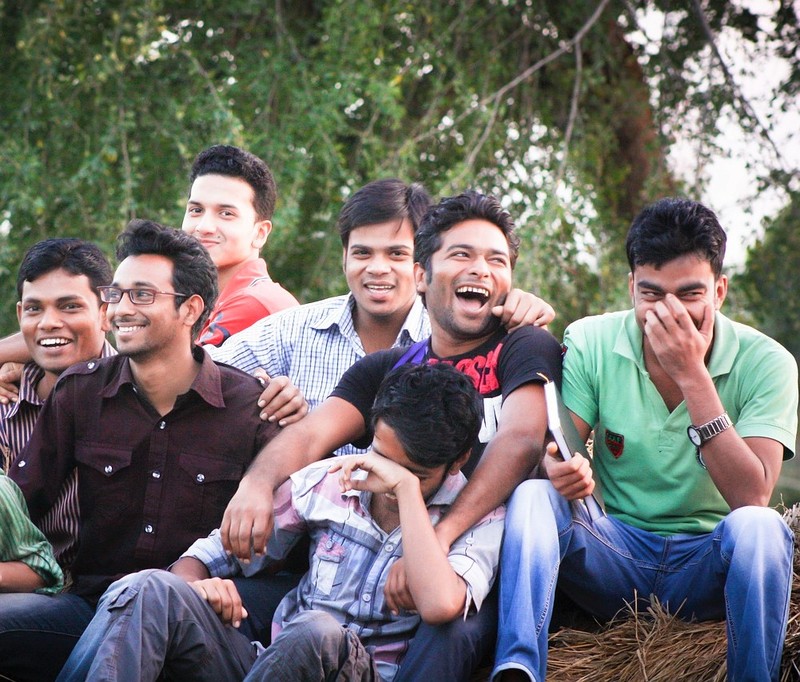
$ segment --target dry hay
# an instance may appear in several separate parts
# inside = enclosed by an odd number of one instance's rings
[[[655,600],[645,614],[631,612],[594,633],[573,629],[562,629],[550,636],[547,681],[562,682],[672,682],[679,680],[698,682],[720,682],[726,679],[726,638],[724,622],[687,623],[666,612]],[[800,680],[800,504],[784,511],[784,517],[795,535],[794,571],[789,618],[781,668],[781,682]]]

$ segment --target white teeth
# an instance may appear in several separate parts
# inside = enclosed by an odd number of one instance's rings
[[[122,333],[130,333],[136,330],[144,328],[140,325],[134,326],[124,326],[118,325],[117,330]]]
[[[69,343],[69,339],[57,338],[50,338],[46,339],[42,339],[39,341],[39,345],[47,347],[53,347],[65,345]]]
[[[370,290],[381,291],[387,291],[392,289],[392,286],[388,285],[366,285],[366,288]]]
[[[464,285],[456,289],[456,293],[461,294],[474,294],[480,296],[485,299],[488,299],[489,293],[486,289],[479,287]]]

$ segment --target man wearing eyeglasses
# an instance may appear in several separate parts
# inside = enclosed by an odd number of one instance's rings
[[[77,466],[81,525],[77,554],[72,565],[73,584],[63,593],[53,597],[37,594],[0,594],[0,674],[16,680],[52,680],[93,615],[97,599],[112,581],[130,572],[170,565],[190,543],[219,525],[226,504],[251,460],[278,428],[258,418],[257,400],[262,388],[257,380],[233,368],[217,365],[194,342],[217,298],[216,270],[205,249],[193,237],[148,221],[133,221],[120,239],[117,252],[120,262],[111,285],[98,287],[120,356],[80,363],[65,371],[46,403],[26,449],[19,456],[9,473],[23,491],[35,523],[51,509],[64,478]]]

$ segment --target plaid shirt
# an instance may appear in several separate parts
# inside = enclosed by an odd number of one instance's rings
[[[30,439],[34,426],[45,401],[39,397],[36,391],[39,381],[44,377],[44,370],[32,361],[24,365],[20,382],[19,398],[17,402],[0,405],[0,450],[3,456],[3,471],[8,472],[11,466]],[[75,469],[65,482],[57,499],[50,512],[40,521],[39,526],[52,545],[56,557],[62,566],[68,566],[74,558],[79,528],[79,517],[77,472]],[[106,340],[99,356],[104,358],[116,355],[116,351]]]
[[[380,528],[368,512],[372,493],[355,491],[341,493],[337,474],[328,475],[329,462],[317,462],[296,473],[276,491],[274,530],[267,547],[267,557],[253,559],[249,564],[241,564],[224,552],[217,531],[193,544],[183,556],[193,557],[204,563],[212,576],[229,577],[239,574],[252,575],[269,562],[284,557],[302,535],[311,536],[310,568],[297,587],[282,600],[273,619],[273,637],[299,613],[312,609],[326,612],[344,626],[356,632],[378,665],[382,679],[392,680],[420,620],[419,615],[406,612],[393,616],[386,606],[383,590],[389,569],[402,554],[402,536],[400,526],[388,533]],[[467,584],[466,612],[473,603],[479,609],[494,581],[502,535],[505,510],[500,506],[454,542],[448,556],[451,567]],[[447,510],[467,480],[461,474],[447,477],[428,505],[431,522],[435,525]]]
[[[247,329],[234,335],[219,347],[205,347],[214,360],[232,365],[249,373],[260,367],[271,376],[287,376],[303,393],[311,409],[323,402],[333,391],[344,372],[366,354],[353,322],[352,310],[355,303],[351,293],[279,312],[262,319]],[[407,346],[430,335],[430,325],[421,301],[416,299],[393,346]],[[349,445],[337,450],[335,454],[349,454],[365,451]]]

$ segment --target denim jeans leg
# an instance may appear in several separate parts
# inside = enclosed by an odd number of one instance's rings
[[[751,506],[734,510],[719,525],[715,534],[715,548],[728,566],[725,584],[725,604],[727,615],[728,649],[728,679],[734,682],[762,680],[778,680],[784,639],[787,625],[792,576],[793,540],[790,530],[777,512],[771,509]]]
[[[548,480],[529,480],[518,486],[508,503],[503,544],[501,552],[498,633],[498,638],[493,676],[506,669],[522,670],[538,682],[544,682],[546,672],[548,631],[560,561],[560,534],[569,535],[572,527],[572,515],[569,505],[555,490]]]
[[[437,625],[420,624],[393,682],[414,682],[420,680],[446,680],[454,682],[469,680],[483,659],[493,651],[496,639],[498,610],[497,605],[497,590],[495,587],[487,596],[478,612],[465,619],[459,617],[448,623]]]
[[[256,657],[255,649],[248,639],[230,626],[224,625],[206,602],[181,578],[162,570],[147,570],[124,577],[110,586],[98,605],[97,613],[81,639],[59,677],[59,682],[75,682],[79,680],[106,682],[125,680],[152,681],[157,680],[163,669],[171,679],[189,679],[209,682],[243,679]]]
[[[52,596],[36,594],[0,594],[0,674],[21,682],[44,682],[54,680],[94,613],[94,607],[83,598],[67,593]]]

